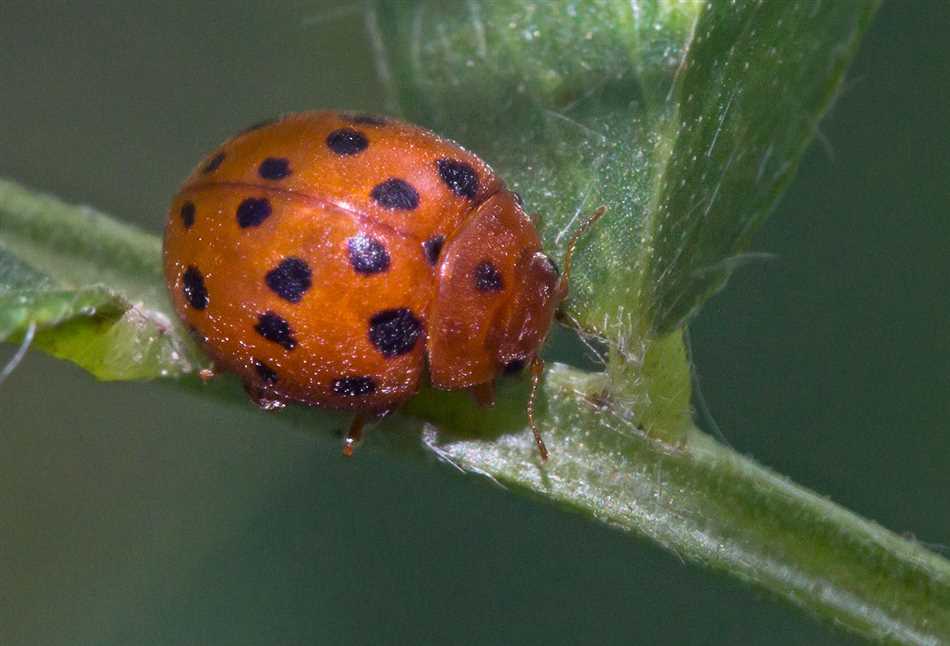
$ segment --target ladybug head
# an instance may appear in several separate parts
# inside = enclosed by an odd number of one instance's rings
[[[516,273],[521,279],[514,290],[507,328],[498,347],[497,359],[503,374],[515,374],[530,363],[539,350],[553,322],[556,309],[566,294],[566,284],[560,280],[560,273],[555,263],[544,252],[528,250],[524,253],[519,261]]]

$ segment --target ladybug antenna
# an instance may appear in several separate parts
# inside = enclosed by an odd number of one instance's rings
[[[527,409],[528,420],[533,433],[536,445],[539,451],[542,462],[546,462],[549,455],[546,447],[535,419],[535,406],[541,378],[544,368],[544,361],[539,357],[536,354],[531,363],[531,386]]]
[[[563,268],[560,283],[563,288],[565,295],[571,271],[573,255],[578,241],[588,230],[607,210],[606,206],[602,205],[593,212],[575,231],[572,235],[567,245],[563,263]]]

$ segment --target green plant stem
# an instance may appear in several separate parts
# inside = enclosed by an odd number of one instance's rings
[[[488,476],[513,489],[528,491],[633,534],[650,538],[685,560],[694,561],[739,577],[860,635],[878,640],[917,644],[936,644],[950,641],[950,563],[913,541],[899,536],[766,469],[692,427],[683,446],[674,448],[637,430],[613,402],[598,401],[604,378],[560,365],[549,370],[546,387],[550,422],[543,431],[553,458],[543,467],[537,463],[529,433],[492,440],[446,440],[430,426],[424,442],[443,458],[466,470]]]
[[[443,431],[434,423],[424,423],[420,437],[418,420],[399,414],[384,429],[372,428],[364,451],[386,449],[418,458],[430,454],[468,473],[488,477],[514,492],[535,496],[612,526],[629,535],[651,539],[684,561],[696,562],[744,580],[859,636],[884,642],[935,645],[950,641],[950,563],[909,538],[902,537],[767,469],[691,426],[684,443],[674,447],[639,430],[619,402],[602,399],[608,376],[556,364],[549,369],[543,389],[547,413],[543,433],[552,458],[541,466],[529,429],[477,439]],[[464,410],[462,396],[428,391],[409,410],[433,418],[478,420],[478,416]],[[174,382],[202,394],[247,407],[248,403],[232,378],[206,386],[193,379]],[[345,425],[345,418],[292,407],[278,417],[300,429]],[[493,412],[485,426],[493,428],[524,409],[503,407]],[[330,450],[339,451],[339,439],[326,432],[315,435]],[[517,400],[516,386],[506,396]],[[475,422],[465,433],[473,435]]]

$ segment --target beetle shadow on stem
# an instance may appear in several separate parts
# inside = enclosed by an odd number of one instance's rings
[[[471,393],[467,391],[441,391],[426,387],[408,403],[403,410],[407,415],[424,419],[433,423],[446,433],[461,439],[496,439],[502,435],[522,432],[528,425],[527,404],[530,385],[529,380],[521,378],[502,378],[497,381],[495,405],[487,407],[479,406]],[[538,403],[539,416],[543,417],[546,407],[543,396]]]

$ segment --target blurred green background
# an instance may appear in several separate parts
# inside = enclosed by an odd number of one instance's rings
[[[850,643],[854,640],[727,577],[690,566],[657,548],[435,463],[406,462],[373,448],[372,436],[352,462],[302,431],[269,424],[251,408],[221,406],[164,384],[102,384],[70,365],[33,353],[0,389],[0,644],[524,643],[775,644]],[[922,1],[884,4],[837,102],[781,205],[757,239],[754,249],[776,253],[778,259],[743,269],[691,326],[695,361],[708,406],[734,448],[896,531],[933,543],[950,543],[950,432],[950,243],[950,50],[946,46],[950,4]],[[326,106],[377,109],[382,99],[360,13],[340,3],[295,0],[257,5],[5,2],[0,27],[0,173],[75,202],[91,204],[158,234],[170,196],[197,158],[232,132],[278,112]]]

